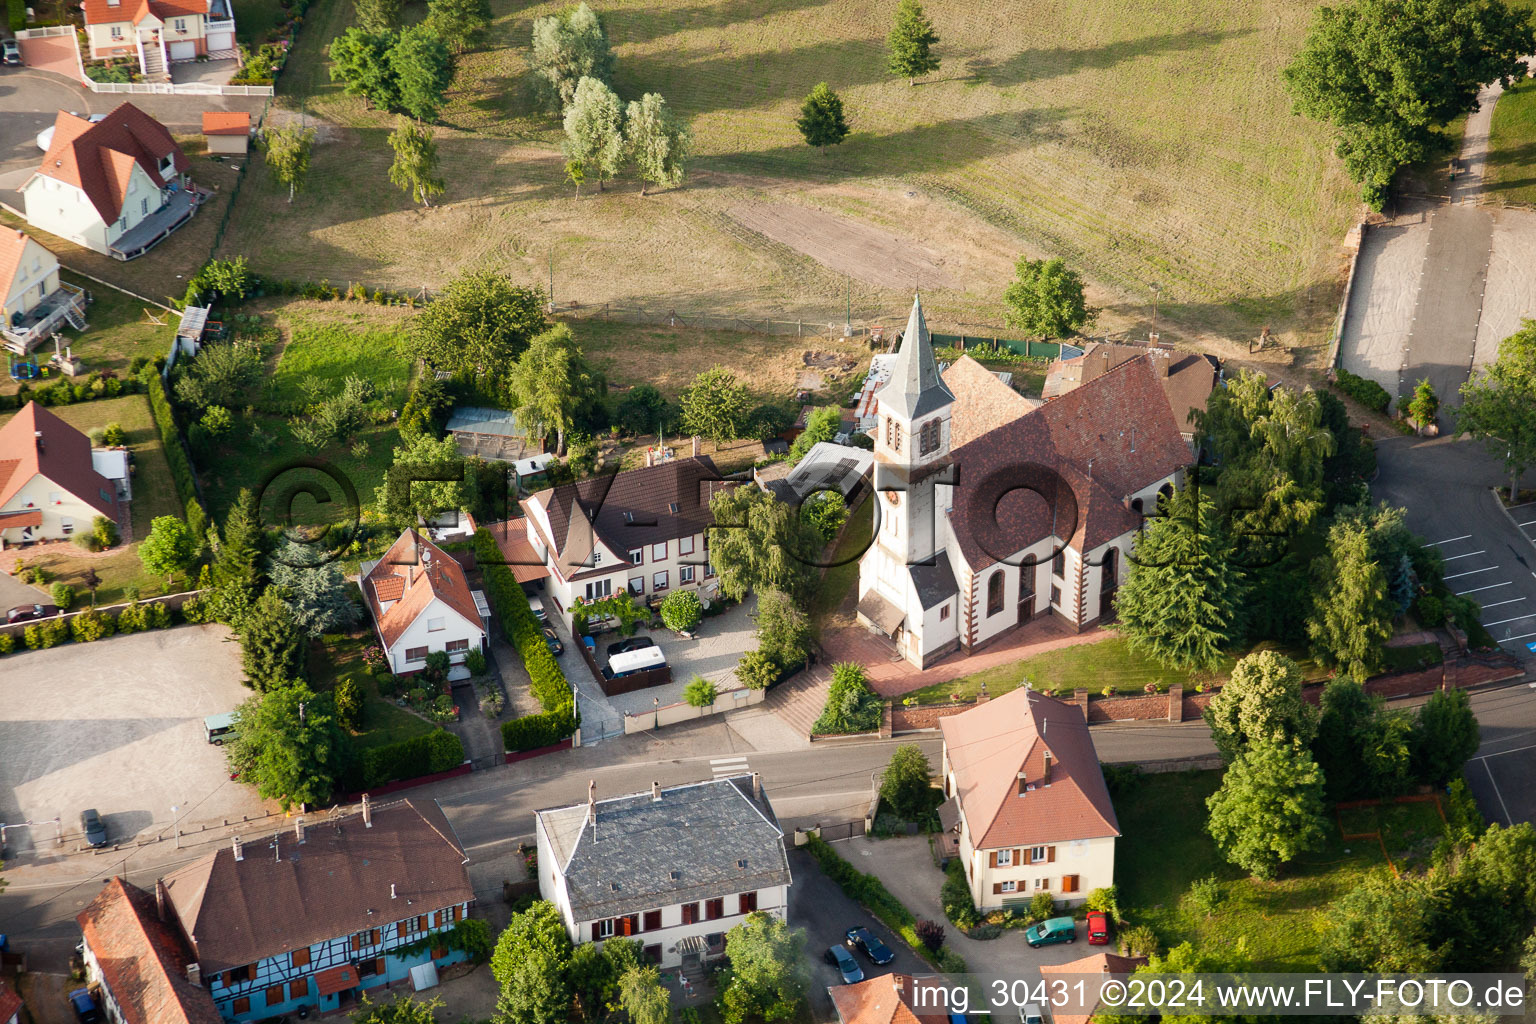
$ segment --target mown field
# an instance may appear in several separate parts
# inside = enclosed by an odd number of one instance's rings
[[[919,250],[948,282],[925,287],[936,323],[999,322],[999,296],[1019,252],[1062,255],[1086,269],[1111,330],[1135,327],[1148,319],[1149,283],[1164,285],[1161,320],[1170,335],[1207,333],[1240,341],[1266,323],[1284,340],[1313,339],[1326,327],[1339,286],[1338,246],[1356,204],[1323,131],[1290,112],[1278,72],[1301,43],[1312,8],[1276,0],[1112,0],[1089,6],[1053,0],[1001,0],[932,5],[945,67],[913,88],[884,72],[883,42],[893,1],[616,0],[600,4],[618,55],[617,89],[626,100],[656,90],[691,121],[697,154],[687,188],[643,199],[632,180],[578,200],[562,178],[557,126],[531,100],[523,59],[533,19],[562,6],[553,0],[525,5],[496,0],[493,45],[465,57],[438,135],[449,189],[440,208],[416,210],[386,181],[389,117],[329,83],[323,49],[351,20],[350,0],[320,0],[311,9],[282,87],[283,103],[341,126],[315,153],[310,188],[292,204],[258,166],[245,184],[226,250],[246,252],[261,270],[400,287],[438,286],[463,267],[490,263],[525,281],[544,283],[552,256],[557,300],[838,319],[849,299],[857,318],[895,319],[914,284],[876,263],[846,277],[804,254],[806,246],[770,241],[731,215],[778,202],[818,211],[830,237],[842,222],[870,225]],[[823,78],[843,94],[854,132],[826,156],[804,146],[791,122],[806,91]]]
[[[1489,169],[1484,191],[1492,198],[1509,202],[1536,203],[1536,80],[1528,79],[1506,90],[1494,108],[1490,135]]]

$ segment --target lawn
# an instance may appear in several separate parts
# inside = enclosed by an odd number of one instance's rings
[[[236,22],[238,41],[253,48],[261,43],[270,31],[282,23],[285,17],[284,7],[275,0],[233,0],[233,12]]]
[[[1107,331],[1139,329],[1150,319],[1148,281],[1162,284],[1165,338],[1211,333],[1245,337],[1267,323],[1285,343],[1323,338],[1340,288],[1337,248],[1358,207],[1325,128],[1293,115],[1278,71],[1300,46],[1313,10],[1278,0],[1109,0],[1090,9],[1043,0],[963,2],[933,8],[944,67],[914,88],[884,72],[883,42],[894,5],[888,0],[824,4],[722,0],[613,0],[602,7],[617,56],[616,89],[624,99],[659,91],[691,125],[695,154],[687,187],[641,199],[632,179],[577,196],[563,178],[556,120],[534,105],[523,58],[533,19],[564,7],[562,0],[494,0],[491,45],[465,55],[437,131],[447,194],[425,211],[387,182],[389,114],[371,110],[329,80],[323,48],[352,22],[349,0],[317,0],[306,17],[279,101],[337,126],[315,149],[308,190],[294,200],[254,161],[223,248],[248,254],[258,271],[406,288],[439,287],[461,269],[487,264],[542,286],[552,273],[558,301],[841,322],[848,304],[856,319],[898,325],[914,285],[922,285],[935,326],[1000,323],[1000,294],[1020,253],[1063,256],[1087,273]],[[804,94],[823,78],[842,94],[854,133],[826,155],[804,145],[792,123]],[[847,223],[885,235],[890,249],[847,244]],[[758,229],[785,209],[808,219],[788,235]]]
[[[167,355],[178,318],[115,290],[65,272],[62,279],[90,291],[93,300],[86,310],[87,330],[80,333],[66,324],[61,332],[73,355],[83,360],[86,372],[110,370],[125,378],[130,361],[139,354],[152,359]],[[14,393],[18,384],[6,376],[0,378],[0,393]],[[33,353],[40,363],[52,354],[51,342]],[[145,309],[166,322],[157,326],[146,318]]]
[[[822,578],[812,597],[810,612],[812,620],[824,626],[827,617],[835,613],[845,598],[856,588],[859,569],[859,559],[872,542],[875,501],[866,499],[853,513],[837,543],[830,561],[831,565],[823,571]]]
[[[1526,78],[1505,92],[1494,107],[1490,137],[1489,165],[1484,191],[1490,198],[1511,202],[1536,203],[1536,80]]]
[[[1144,776],[1114,802],[1123,839],[1116,845],[1116,881],[1121,909],[1133,923],[1153,926],[1165,948],[1186,941],[1230,946],[1244,940],[1257,970],[1285,972],[1318,969],[1321,929],[1326,923],[1329,903],[1350,890],[1371,870],[1387,870],[1381,844],[1374,840],[1344,840],[1336,823],[1330,819],[1324,848],[1301,857],[1273,883],[1254,882],[1222,859],[1205,829],[1205,799],[1220,785],[1217,771]],[[1381,811],[1386,845],[1400,865],[1431,847],[1439,833],[1432,803],[1394,806]],[[1213,875],[1220,881],[1223,899],[1211,917],[1203,916],[1183,899],[1191,882]]]
[[[338,392],[346,376],[358,376],[371,380],[377,388],[381,400],[394,407],[403,404],[411,370],[411,361],[404,351],[402,335],[397,332],[368,329],[359,330],[339,323],[325,323],[291,316],[290,338],[283,347],[268,386],[269,398],[283,404],[303,402],[309,397],[302,384],[311,380],[325,383],[328,394]]]
[[[311,679],[318,693],[331,690],[344,679],[351,679],[365,695],[360,729],[353,734],[356,748],[360,750],[394,743],[433,731],[438,727],[378,694],[376,682],[363,660],[363,652],[376,641],[372,633],[365,628],[350,634],[326,636],[322,642],[311,645],[309,665]]]

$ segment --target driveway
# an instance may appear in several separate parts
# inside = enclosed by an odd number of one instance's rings
[[[1491,488],[1509,486],[1500,461],[1489,456],[1481,444],[1469,440],[1433,439],[1399,436],[1377,442],[1379,474],[1371,486],[1373,498],[1406,508],[1408,526],[1437,549],[1445,560],[1446,583],[1452,592],[1477,600],[1482,609],[1481,622],[1504,649],[1523,658],[1532,658],[1536,636],[1536,503],[1504,511]]]
[[[5,573],[0,573],[0,610],[6,611],[17,606],[51,601],[51,597],[43,590],[24,583],[15,577]]]
[[[649,630],[648,634],[662,650],[672,671],[672,683],[607,698],[608,703],[620,714],[650,712],[658,698],[662,706],[682,702],[685,687],[697,674],[713,681],[721,691],[740,688],[735,676],[735,667],[743,653],[756,647],[754,614],[756,609],[756,595],[749,595],[746,601],[718,615],[704,618],[693,638],[684,638],[664,628]],[[607,644],[620,638],[616,632],[597,638],[600,659]]]
[[[0,822],[61,820],[66,850],[79,846],[79,812],[92,806],[101,812],[111,843],[172,829],[173,818],[186,826],[265,812],[252,789],[229,780],[223,749],[206,743],[202,721],[206,715],[230,711],[251,694],[242,684],[239,649],[223,626],[187,626],[9,655],[0,665]],[[6,831],[11,850],[54,849],[52,824]]]

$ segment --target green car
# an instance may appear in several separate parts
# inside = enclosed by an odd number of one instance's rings
[[[1026,940],[1032,948],[1059,943],[1074,943],[1076,935],[1075,920],[1070,917],[1056,917],[1032,926],[1026,930]]]

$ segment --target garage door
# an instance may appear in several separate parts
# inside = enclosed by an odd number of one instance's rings
[[[171,61],[196,59],[196,44],[190,40],[182,42],[171,42],[169,48],[169,54]]]
[[[234,36],[233,32],[211,32],[207,37],[207,45],[210,52],[233,50],[235,46]]]

